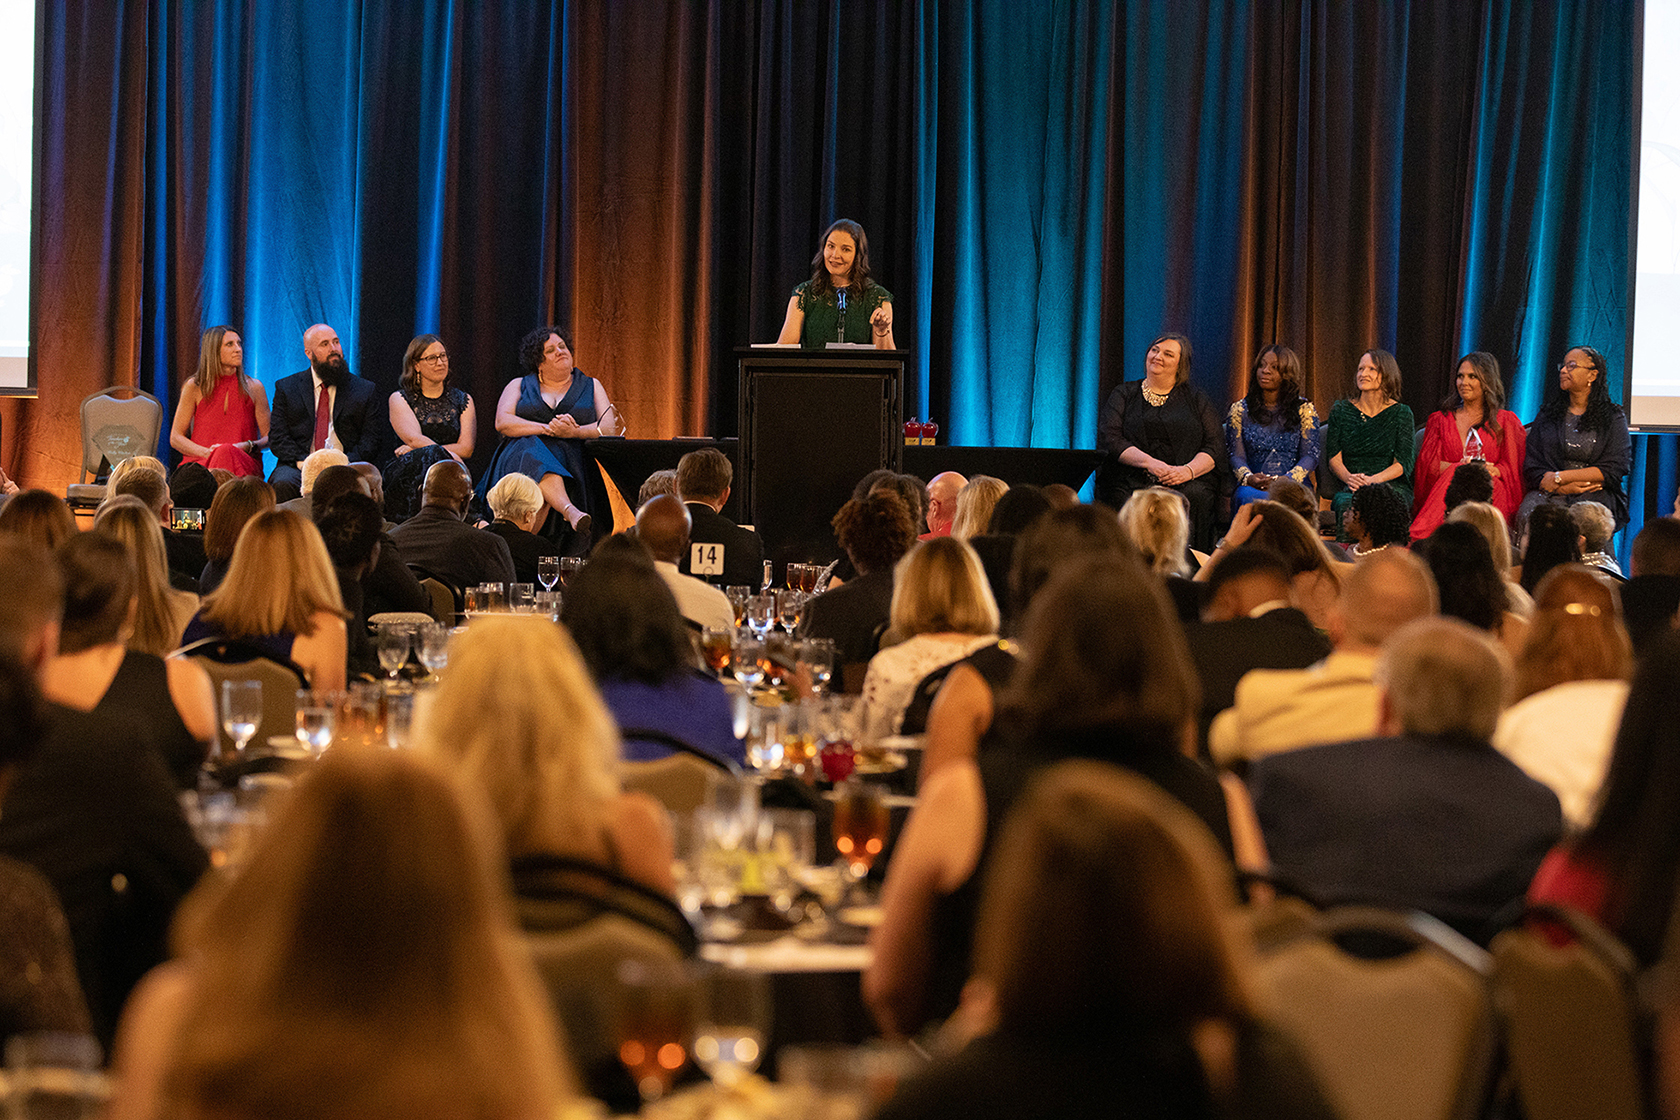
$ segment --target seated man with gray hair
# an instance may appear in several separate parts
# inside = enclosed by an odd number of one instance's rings
[[[1256,761],[1249,782],[1261,827],[1278,876],[1325,905],[1356,903],[1427,912],[1483,945],[1514,917],[1542,859],[1563,833],[1561,810],[1556,795],[1489,745],[1510,686],[1511,672],[1504,653],[1485,634],[1456,619],[1432,618],[1410,623],[1385,643],[1374,674],[1379,691],[1379,738],[1300,749]]]
[[[346,466],[351,462],[345,452],[332,448],[323,448],[308,455],[301,463],[301,496],[279,503],[278,508],[294,511],[307,519],[313,520],[313,494],[316,481],[326,469],[336,466]]]

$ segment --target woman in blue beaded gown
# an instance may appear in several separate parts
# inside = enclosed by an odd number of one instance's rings
[[[585,471],[594,465],[584,454],[582,440],[623,433],[619,417],[599,381],[576,369],[568,334],[556,326],[544,326],[527,334],[519,346],[519,362],[528,373],[508,383],[498,402],[494,427],[504,437],[478,487],[481,499],[502,476],[517,472],[537,480],[546,505],[534,531],[541,533],[549,509],[559,513],[575,533],[588,534],[593,524]]]
[[[435,334],[422,334],[411,341],[405,352],[398,390],[388,397],[388,410],[391,426],[400,441],[392,460],[383,467],[386,518],[394,522],[404,521],[419,511],[424,477],[432,465],[447,458],[464,463],[473,454],[476,432],[476,411],[472,397],[460,388],[448,386],[450,367],[446,346]]]
[[[1302,380],[1300,360],[1291,348],[1273,343],[1261,351],[1253,364],[1247,397],[1234,403],[1227,417],[1226,436],[1232,467],[1238,484],[1234,498],[1236,506],[1267,497],[1266,489],[1277,477],[1288,477],[1302,483],[1316,470],[1318,422],[1314,405],[1300,394]]]

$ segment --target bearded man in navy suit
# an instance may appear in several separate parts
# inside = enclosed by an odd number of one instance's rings
[[[327,324],[316,324],[304,331],[303,340],[310,368],[277,381],[270,423],[270,448],[278,462],[268,481],[277,485],[301,486],[300,462],[312,452],[326,446],[343,450],[351,462],[380,462],[387,447],[388,411],[373,383],[350,373],[337,332]],[[327,405],[324,418],[319,411],[324,395]]]

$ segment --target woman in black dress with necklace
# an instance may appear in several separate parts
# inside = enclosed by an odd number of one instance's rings
[[[423,334],[412,340],[405,353],[398,391],[389,395],[388,412],[393,431],[401,441],[392,460],[383,467],[386,518],[394,522],[404,521],[419,511],[421,486],[431,465],[448,458],[464,463],[474,452],[477,416],[472,398],[463,389],[448,386],[450,366],[446,347],[436,335]]]
[[[1224,430],[1218,413],[1208,396],[1190,383],[1191,347],[1188,339],[1178,334],[1163,334],[1153,341],[1147,354],[1145,378],[1120,384],[1111,392],[1099,419],[1098,446],[1109,455],[1097,471],[1096,498],[1118,509],[1134,491],[1156,485],[1171,487],[1184,494],[1190,504],[1192,548],[1210,553],[1214,538],[1214,507],[1227,466]]]

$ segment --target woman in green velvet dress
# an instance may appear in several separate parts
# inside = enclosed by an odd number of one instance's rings
[[[867,236],[859,224],[848,219],[838,219],[825,232],[823,246],[812,259],[812,278],[796,287],[790,299],[778,342],[819,349],[831,342],[874,345],[875,349],[896,349],[892,323],[892,294],[870,278]]]
[[[1351,399],[1337,400],[1331,408],[1324,453],[1333,483],[1332,507],[1337,519],[1339,539],[1347,539],[1341,526],[1355,491],[1369,485],[1385,484],[1395,489],[1408,505],[1413,501],[1412,484],[1414,460],[1415,421],[1410,408],[1399,401],[1402,377],[1394,356],[1386,351],[1373,349],[1361,355],[1356,376],[1356,393]]]

